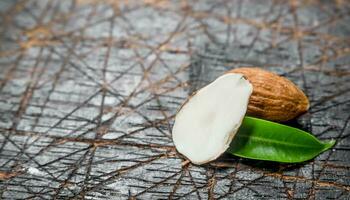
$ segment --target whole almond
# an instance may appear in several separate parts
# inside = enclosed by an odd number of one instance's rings
[[[265,119],[273,121],[281,122],[290,120],[294,118],[307,111],[309,107],[309,101],[305,94],[292,82],[285,78],[271,72],[266,71],[259,68],[237,68],[232,70],[227,73],[236,73],[243,74],[250,82],[253,86],[253,92],[250,97],[248,106],[247,115]]]

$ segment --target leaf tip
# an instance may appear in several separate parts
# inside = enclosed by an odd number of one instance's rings
[[[337,141],[333,139],[328,141],[323,142],[323,146],[324,145],[323,151],[325,151],[329,149],[335,145],[336,142]]]

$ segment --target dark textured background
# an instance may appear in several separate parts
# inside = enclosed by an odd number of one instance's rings
[[[105,199],[231,199],[350,199],[350,163],[349,159],[350,141],[350,3],[346,1],[228,1],[171,1],[151,0],[97,1],[91,0],[21,1],[1,0],[0,5],[0,191],[0,199],[64,199],[68,198]],[[289,78],[304,90],[311,102],[310,111],[289,124],[311,132],[320,139],[337,139],[335,147],[311,161],[296,165],[290,165],[248,160],[226,155],[208,165],[194,166],[176,153],[171,138],[171,130],[175,112],[190,93],[216,78],[226,70],[240,66],[256,66],[270,70]]]

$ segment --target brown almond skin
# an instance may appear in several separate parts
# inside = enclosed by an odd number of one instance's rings
[[[226,72],[229,73],[239,73],[244,75],[250,82],[253,86],[253,92],[250,98],[248,106],[247,115],[265,119],[273,121],[280,122],[288,121],[294,118],[307,111],[309,107],[309,101],[305,94],[292,82],[285,78],[278,75],[274,73],[263,70],[259,68],[237,68]]]

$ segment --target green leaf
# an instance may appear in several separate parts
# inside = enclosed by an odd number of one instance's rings
[[[293,163],[302,162],[313,158],[322,152],[327,150],[335,144],[334,140],[323,142],[320,141],[312,135],[304,131],[295,128],[264,120],[251,117],[245,117],[241,126],[238,132],[231,143],[228,152],[234,155],[241,157],[253,159],[272,161],[287,163]]]

